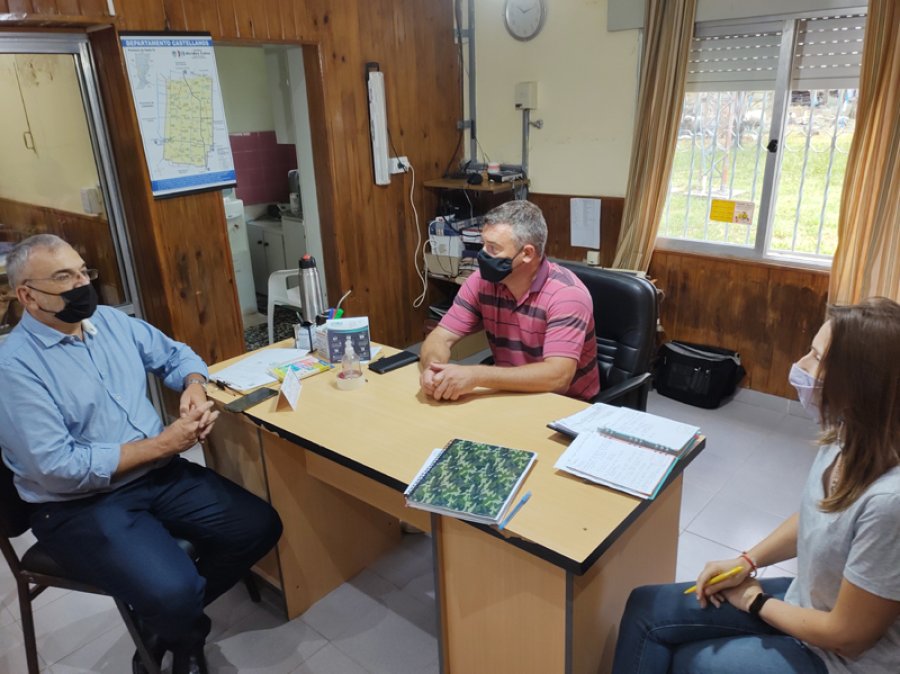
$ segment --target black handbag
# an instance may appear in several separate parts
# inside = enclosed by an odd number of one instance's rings
[[[660,346],[655,377],[656,390],[662,395],[692,405],[705,408],[718,408],[724,400],[733,394],[738,384],[747,373],[741,364],[740,356],[737,352],[718,347],[673,341]]]

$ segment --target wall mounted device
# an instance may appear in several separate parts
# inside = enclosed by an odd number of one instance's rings
[[[378,63],[370,62],[366,65],[370,126],[375,184],[380,185],[387,185],[391,183],[389,161],[384,76]]]
[[[520,82],[515,85],[515,108],[518,110],[528,109],[533,110],[537,108],[537,91],[538,87],[536,81],[530,81],[528,82]]]

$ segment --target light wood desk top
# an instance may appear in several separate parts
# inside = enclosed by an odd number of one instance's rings
[[[584,573],[646,507],[649,503],[581,480],[552,468],[569,439],[545,427],[547,423],[585,408],[586,403],[555,394],[475,393],[457,402],[437,402],[426,398],[418,387],[418,366],[410,365],[381,376],[363,368],[368,383],[356,391],[338,391],[335,382],[338,368],[303,380],[297,411],[275,411],[275,397],[247,410],[248,417],[297,444],[402,491],[432,451],[457,437],[538,452],[538,458],[522,489],[533,491],[529,502],[513,517],[505,532],[512,543],[576,574]],[[674,480],[702,447],[702,443],[678,463],[668,482]],[[225,403],[236,396],[210,387],[210,396]],[[213,372],[237,360],[233,359],[210,368]],[[497,536],[503,535],[491,527],[478,527]],[[387,356],[396,349],[384,348]]]

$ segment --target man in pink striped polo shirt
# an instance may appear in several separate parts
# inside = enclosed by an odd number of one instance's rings
[[[450,310],[422,344],[420,385],[425,394],[437,400],[455,400],[479,387],[522,392],[555,392],[589,401],[600,391],[592,300],[586,288],[572,272],[546,259],[547,226],[540,209],[528,201],[509,201],[486,214],[483,230],[484,249],[478,255],[479,270],[470,276],[460,290]],[[494,359],[494,366],[449,364],[450,349],[460,338],[484,328]]]

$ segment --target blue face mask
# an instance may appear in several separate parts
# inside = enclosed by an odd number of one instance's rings
[[[507,258],[489,256],[483,248],[477,253],[477,259],[481,277],[490,282],[499,283],[509,276],[513,269],[513,261],[524,249],[520,249],[514,256]]]
[[[793,385],[797,392],[799,400],[806,412],[816,420],[820,422],[819,400],[821,395],[822,381],[814,377],[802,369],[797,363],[793,363],[789,375],[789,382]]]

